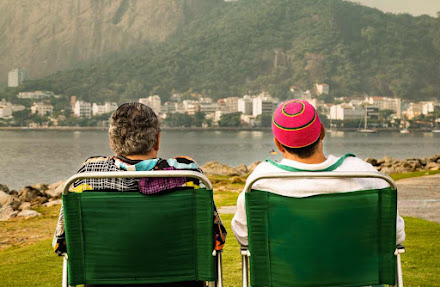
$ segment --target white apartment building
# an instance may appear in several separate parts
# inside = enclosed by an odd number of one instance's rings
[[[215,113],[218,109],[219,111],[219,107],[217,103],[200,103],[198,106],[198,111],[203,112],[207,114],[210,113]]]
[[[188,114],[193,114],[197,111],[198,107],[198,101],[190,100],[184,100],[183,103],[183,111]]]
[[[351,104],[342,103],[344,104],[334,105],[330,108],[330,113],[329,118],[332,120],[360,120],[364,116],[365,110],[364,108],[354,106]]]
[[[11,103],[7,102],[3,99],[0,103],[0,118],[7,119],[12,117],[13,108],[12,107]]]
[[[117,103],[113,102],[106,102],[102,105],[99,105],[95,103],[93,103],[92,108],[92,115],[94,116],[109,113],[115,111],[118,107]]]
[[[323,83],[324,84],[315,84],[315,87],[318,95],[327,94],[329,94],[329,86],[327,84]]]
[[[364,100],[370,105],[378,106],[379,110],[387,110],[385,109],[391,110],[396,114],[396,118],[400,119],[402,117],[402,113],[401,109],[402,109],[401,99],[399,98],[379,97],[368,97]]]
[[[43,116],[51,115],[53,112],[53,106],[49,104],[46,104],[42,102],[36,102],[38,103],[33,103],[32,107],[31,105],[31,110],[32,114],[37,114]]]
[[[161,112],[161,100],[159,96],[158,95],[154,95],[146,98],[140,98],[139,101],[141,103],[150,106],[157,115]]]
[[[238,112],[238,104],[239,98],[237,97],[229,97],[224,99],[225,102],[227,107],[227,110],[231,112]]]
[[[73,107],[73,112],[75,116],[82,118],[91,118],[92,114],[92,107],[91,103],[86,102],[82,101],[76,101]]]
[[[253,101],[251,96],[247,95],[246,95],[242,98],[238,99],[237,106],[238,104],[238,111],[242,113],[244,115],[252,115],[253,111]]]
[[[406,117],[406,118],[410,120],[423,114],[424,115],[434,112],[435,107],[435,103],[431,101],[430,102],[426,102],[410,103],[408,108],[404,113]]]
[[[24,81],[28,79],[28,76],[26,71],[19,68],[18,68],[11,70],[8,74],[8,87],[17,87]]]
[[[264,92],[259,95],[253,98],[252,101],[253,110],[252,115],[256,117],[257,116],[266,113],[272,114],[276,107],[276,105],[278,100],[271,97],[269,93],[265,92]]]
[[[53,92],[45,91],[33,91],[31,92],[20,92],[17,96],[18,98],[23,99],[28,99],[37,100],[47,98],[51,96],[55,96]]]

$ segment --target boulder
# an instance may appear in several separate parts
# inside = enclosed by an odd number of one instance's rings
[[[37,183],[39,184],[32,185],[32,188],[38,189],[41,193],[43,193],[47,190],[49,189],[47,184],[41,183]]]
[[[219,175],[236,176],[241,174],[241,172],[227,165],[225,165],[215,161],[213,161],[205,164],[202,168],[203,171],[208,174]]]
[[[380,165],[386,162],[385,161],[384,159],[378,159],[377,161],[377,165]]]
[[[36,211],[32,210],[28,209],[30,210],[24,210],[18,213],[17,216],[17,217],[30,218],[40,216],[42,215]]]
[[[48,185],[48,189],[44,192],[48,197],[49,198],[53,198],[57,199],[61,198],[62,194],[62,190],[64,185],[64,181],[58,181],[58,182]]]
[[[376,166],[377,164],[377,160],[373,158],[366,158],[365,160],[366,162],[372,164],[370,165]]]
[[[9,205],[14,211],[19,210],[20,207],[22,203],[20,199],[14,196],[13,198],[11,195],[11,200],[9,204]]]
[[[19,211],[14,211],[11,206],[8,205],[1,208],[0,209],[0,221],[5,221],[17,216],[17,213],[18,215]]]
[[[440,165],[439,163],[431,162],[427,164],[425,168],[427,170],[440,170]]]
[[[10,191],[7,185],[1,184],[0,185],[0,192],[2,191],[6,193],[6,194],[10,194]]]
[[[42,206],[46,207],[50,207],[55,205],[59,205],[62,204],[62,199],[58,199],[56,200],[52,200],[43,204]]]
[[[28,210],[31,209],[31,203],[27,202],[25,202],[21,204],[19,208],[20,211]]]
[[[396,173],[396,170],[392,167],[383,167],[380,171],[381,173],[388,174],[388,175],[391,174]]]
[[[37,197],[41,197],[45,196],[40,190],[35,188],[31,186],[27,186],[19,190],[18,195],[21,200],[27,202],[31,202],[37,198]]]
[[[11,196],[12,195],[10,195],[3,190],[0,190],[0,207],[4,206],[8,203],[9,203]]]
[[[238,166],[234,168],[239,171],[241,174],[242,175],[248,174],[249,172],[247,166],[245,164],[241,164]]]
[[[258,165],[262,162],[260,161],[257,161],[253,162],[250,166],[249,164],[248,169],[249,173],[252,173],[256,167]]]

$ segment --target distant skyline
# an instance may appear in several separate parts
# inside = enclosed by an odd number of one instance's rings
[[[440,0],[377,0],[349,0],[362,5],[371,7],[376,8],[385,12],[389,12],[398,14],[401,13],[408,13],[412,15],[417,16],[425,14],[435,17],[437,17],[437,12],[440,11]]]

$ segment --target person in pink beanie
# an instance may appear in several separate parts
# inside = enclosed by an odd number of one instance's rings
[[[318,113],[311,104],[303,100],[288,100],[280,105],[274,112],[272,120],[272,129],[275,144],[284,158],[279,162],[268,160],[259,164],[248,178],[248,182],[255,178],[265,174],[301,171],[346,171],[377,171],[373,166],[351,154],[347,154],[341,157],[330,155],[326,156],[323,151],[323,141],[325,137],[325,129],[320,120]],[[358,190],[379,189],[388,187],[388,183],[380,179],[368,178],[347,178],[297,179],[287,178],[285,179],[269,179],[259,180],[253,185],[253,189],[262,190],[290,197],[306,197],[318,194],[335,192],[335,186],[338,192],[346,192]],[[247,221],[245,207],[245,196],[244,191],[239,196],[237,202],[237,210],[231,223],[232,229],[239,243],[244,246],[248,245]],[[397,214],[396,235],[396,243],[400,244],[405,240],[404,220]]]

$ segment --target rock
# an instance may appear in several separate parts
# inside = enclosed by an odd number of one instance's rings
[[[48,187],[48,190],[45,191],[45,193],[49,198],[53,198],[58,199],[62,197],[62,190],[64,185],[64,181],[58,181],[58,182],[50,184]]]
[[[24,210],[17,214],[17,217],[30,218],[40,216],[42,215],[36,211],[32,210]]]
[[[19,211],[27,210],[31,209],[31,203],[27,202],[23,202],[25,203],[22,203],[19,209],[21,210]]]
[[[42,193],[43,193],[47,190],[49,189],[47,184],[41,183],[39,183],[31,186],[36,189],[37,189]]]
[[[20,198],[13,197],[12,196],[11,201],[9,204],[14,211],[19,210],[20,207],[22,203],[19,199]]]
[[[421,158],[420,160],[420,164],[423,166],[425,166],[427,163],[427,159],[425,158]]]
[[[202,169],[205,173],[217,175],[221,175],[236,176],[241,174],[241,172],[227,165],[225,165],[215,161],[213,161],[205,164],[202,168]]]
[[[378,159],[377,161],[377,165],[380,165],[386,162],[385,161],[384,159]]]
[[[7,185],[0,184],[0,192],[2,191],[6,193],[6,194],[10,194],[10,191]]]
[[[373,158],[367,158],[364,160],[374,166],[378,165],[377,164],[377,160]]]
[[[396,173],[396,170],[394,168],[390,167],[383,167],[380,171],[381,173],[388,174],[388,175],[391,174]]]
[[[385,164],[392,164],[393,159],[389,156],[385,156],[384,159],[383,158]]]
[[[440,165],[439,163],[431,162],[429,163],[425,166],[426,171],[427,170],[440,170]]]
[[[236,176],[235,176],[231,178],[230,181],[232,183],[243,183],[243,181],[240,177]]]
[[[438,162],[436,161],[440,159],[440,155],[436,155],[431,157],[430,156],[427,160],[427,163],[433,162],[435,162],[433,163]]]
[[[240,173],[241,171],[241,175],[244,175],[249,173],[247,166],[245,164],[241,164],[238,166],[234,168],[239,171]]]
[[[11,195],[10,195],[3,190],[0,190],[0,207],[4,206],[8,203],[9,203]]]
[[[30,202],[34,200],[38,197],[41,197],[45,195],[37,189],[31,186],[27,186],[19,190],[18,195],[21,200],[26,202]]]
[[[248,169],[249,173],[252,173],[256,167],[258,165],[262,162],[260,161],[257,161],[253,162],[250,166],[249,164]]]
[[[57,199],[59,200],[53,200],[45,203],[41,206],[47,207],[50,207],[55,205],[59,205],[62,204],[62,199]]]
[[[0,209],[0,221],[5,221],[17,216],[17,213],[18,215],[19,211],[14,211],[11,206],[8,205],[1,208]]]

